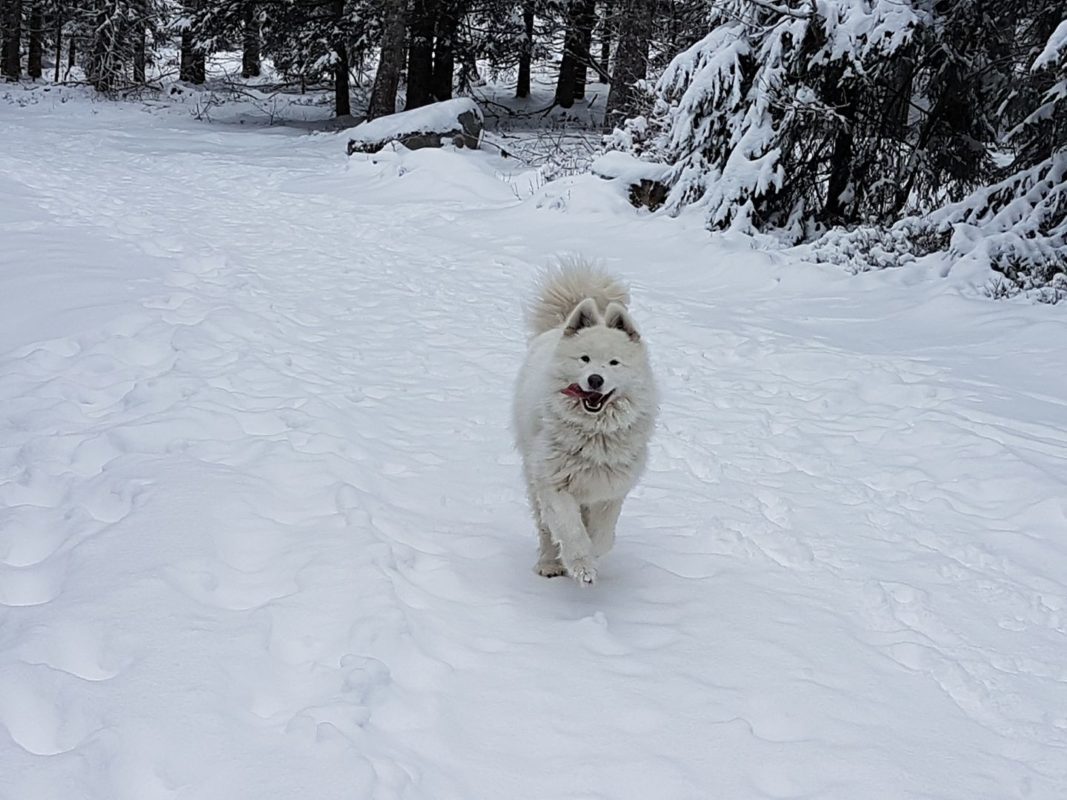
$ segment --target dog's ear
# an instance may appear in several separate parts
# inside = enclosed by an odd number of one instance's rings
[[[572,311],[565,324],[564,336],[572,336],[582,329],[600,324],[602,321],[595,301],[591,298],[586,298]]]
[[[636,342],[640,340],[640,336],[632,319],[626,309],[621,305],[617,303],[612,303],[608,305],[605,316],[605,323],[607,327],[620,330],[627,334],[632,341]]]

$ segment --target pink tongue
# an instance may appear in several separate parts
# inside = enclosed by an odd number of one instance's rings
[[[569,396],[581,399],[584,399],[595,393],[585,392],[578,384],[574,383],[562,391],[562,393]]]

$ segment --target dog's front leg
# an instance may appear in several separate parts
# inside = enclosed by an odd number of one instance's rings
[[[540,500],[543,517],[554,540],[559,546],[560,558],[569,575],[582,585],[590,585],[594,583],[597,576],[591,541],[583,523],[580,505],[574,497],[564,492],[550,491],[542,494]]]
[[[592,549],[595,556],[599,557],[604,555],[610,551],[614,543],[616,526],[622,507],[622,499],[618,499],[594,503],[585,507],[586,529],[592,544]]]

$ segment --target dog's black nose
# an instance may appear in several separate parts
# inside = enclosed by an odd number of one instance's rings
[[[598,390],[604,385],[604,378],[598,374],[590,374],[587,379],[587,383],[592,390]]]

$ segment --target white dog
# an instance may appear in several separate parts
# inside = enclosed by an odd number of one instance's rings
[[[541,548],[535,571],[548,578],[569,573],[581,586],[595,583],[597,558],[611,550],[622,502],[642,472],[657,410],[657,399],[646,347],[625,305],[630,301],[627,288],[599,269],[578,259],[569,259],[545,274],[527,317],[532,334],[525,362],[517,382],[514,404],[514,428]]]

